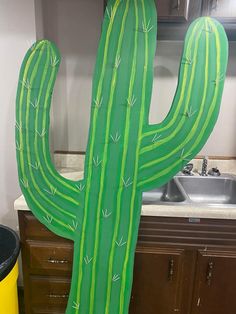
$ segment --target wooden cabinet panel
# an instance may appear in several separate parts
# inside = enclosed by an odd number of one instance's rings
[[[30,284],[31,305],[34,313],[45,313],[46,310],[50,313],[50,311],[60,310],[61,311],[65,310],[68,300],[69,293],[70,289],[70,280],[65,278],[44,277],[30,276],[29,286]]]
[[[65,314],[65,308],[53,308],[49,309],[45,308],[33,308],[31,314]]]
[[[236,251],[226,251],[217,249],[217,250],[210,249],[211,250],[200,250],[199,249],[195,282],[195,289],[193,303],[192,314],[236,314],[236,300],[235,296],[236,286]]]
[[[49,308],[51,309],[47,308],[33,308],[31,312],[31,314],[65,314],[65,308]]]
[[[187,279],[192,277],[185,274],[194,270],[194,258],[191,254],[188,259],[184,250],[171,248],[137,248],[135,259],[134,280],[130,308],[130,314],[168,314],[176,312],[182,313],[182,300],[183,296],[186,292],[183,286],[187,284],[189,290],[189,286],[190,282]],[[187,303],[184,307],[188,307]],[[188,299],[186,295],[184,297]]]
[[[26,241],[26,253],[27,263],[31,273],[34,274],[40,274],[40,273],[52,275],[60,273],[64,273],[71,274],[72,270],[73,256],[73,245],[64,243],[53,242],[33,241]]]
[[[236,246],[236,226],[235,221],[231,220],[203,219],[192,220],[187,218],[155,217],[142,217],[139,230],[139,242],[142,242],[161,245],[171,245],[185,247],[193,247],[197,248],[201,247],[206,248],[210,245],[213,246],[228,246],[235,250]]]
[[[23,235],[25,239],[30,239],[39,238],[48,240],[49,239],[57,240],[61,242],[72,242],[62,238],[51,232],[42,224],[36,219],[35,218],[30,211],[28,212],[26,211],[19,221],[20,225],[20,229],[23,231],[24,229]]]
[[[234,314],[236,310],[236,300],[233,295],[236,290],[236,221],[230,220],[173,218],[163,217],[141,217],[135,261],[133,289],[130,307],[130,314],[167,314],[171,313],[192,314]],[[54,235],[38,222],[31,212],[18,212],[21,238],[25,299],[25,314],[64,314],[69,292],[73,250],[73,243]]]

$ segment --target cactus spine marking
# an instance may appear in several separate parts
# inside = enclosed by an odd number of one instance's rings
[[[152,91],[153,73],[153,63],[156,45],[156,30],[157,21],[154,0],[110,0],[105,15],[94,75],[90,131],[86,155],[84,179],[76,182],[65,179],[57,173],[50,158],[49,145],[50,104],[54,85],[60,62],[60,55],[54,44],[46,40],[36,42],[28,51],[21,67],[16,104],[16,146],[20,186],[29,206],[37,218],[51,230],[57,234],[74,241],[74,257],[71,289],[66,314],[127,314],[131,291],[134,256],[141,210],[142,192],[163,185],[197,154],[205,143],[213,128],[218,116],[227,65],[228,45],[224,30],[218,22],[209,18],[200,18],[191,25],[186,36],[179,74],[179,83],[170,111],[161,124],[149,125],[148,118]]]

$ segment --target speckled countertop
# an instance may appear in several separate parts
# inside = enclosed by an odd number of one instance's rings
[[[183,205],[177,204],[179,205],[162,204],[164,205],[142,205],[142,216],[149,216],[172,217],[199,218],[225,219],[236,219],[236,206],[225,207],[225,209],[223,205],[221,207],[217,206],[203,206],[199,204],[199,206],[195,204],[193,205],[187,204]],[[71,180],[78,180],[83,178],[83,171],[75,171],[75,168],[71,167],[72,168],[64,168],[60,169],[60,172],[63,173],[63,176]],[[21,196],[14,202],[14,206],[15,210],[29,210],[29,209],[23,196]]]

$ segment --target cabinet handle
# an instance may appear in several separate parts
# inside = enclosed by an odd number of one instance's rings
[[[67,299],[69,296],[69,294],[54,294],[52,293],[46,296],[50,298],[54,298]]]
[[[50,257],[47,261],[48,263],[55,264],[68,264],[69,262],[69,261],[65,259],[61,260],[54,259]]]
[[[169,266],[168,275],[168,279],[169,281],[173,281],[174,271],[174,260],[173,258],[169,260]]]
[[[208,286],[210,286],[212,282],[213,272],[214,264],[211,260],[208,264],[207,273],[206,279]]]
[[[182,0],[176,0],[176,3],[173,7],[174,10],[178,10],[179,12],[180,8],[180,1]]]

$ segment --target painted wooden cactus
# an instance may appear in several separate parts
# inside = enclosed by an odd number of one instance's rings
[[[36,42],[27,52],[21,68],[17,95],[16,120],[16,143],[20,185],[28,205],[39,220],[55,233],[74,241],[74,257],[71,290],[66,313],[71,314],[123,314],[128,312],[132,281],[133,263],[139,223],[142,199],[142,192],[162,185],[169,180],[202,148],[213,128],[218,116],[226,70],[228,54],[228,45],[224,30],[218,22],[209,18],[200,18],[191,25],[186,36],[181,62],[178,87],[170,111],[162,123],[155,125],[149,125],[148,120],[153,78],[153,63],[156,46],[156,29],[157,21],[154,0],[111,0],[108,4],[104,20],[94,76],[90,130],[86,156],[84,179],[77,182],[68,180],[59,175],[52,164],[49,149],[49,114],[52,93],[60,62],[59,52],[53,43],[45,40]]]

